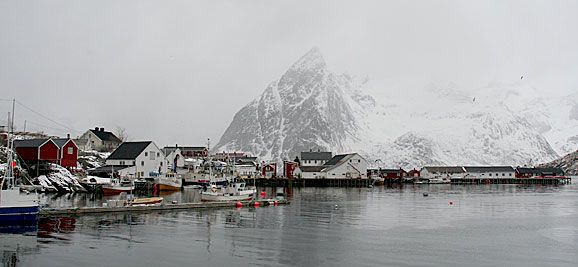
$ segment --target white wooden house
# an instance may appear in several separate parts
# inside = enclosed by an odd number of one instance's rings
[[[367,174],[368,162],[362,157],[356,153],[349,154],[337,155],[325,164],[326,167],[322,171],[327,179],[336,179],[359,178],[363,179],[367,178]]]
[[[332,152],[322,152],[318,151],[316,152],[310,151],[308,152],[301,152],[301,156],[300,163],[301,166],[322,166],[330,160],[331,160],[332,156]]]
[[[295,176],[305,179],[358,179],[356,178],[367,179],[367,174],[368,162],[356,152],[351,154],[347,154],[337,155],[333,157],[322,166],[300,166],[295,172]]]
[[[420,171],[420,176],[425,179],[438,178],[461,178],[467,173],[462,166],[425,166]]]
[[[185,166],[185,158],[182,154],[181,149],[177,147],[164,147],[162,150],[165,155],[166,161],[166,166],[165,170],[170,171],[177,172],[178,169],[183,169]]]
[[[139,142],[124,142],[107,158],[106,163],[107,166],[113,166],[120,177],[142,178],[155,177],[166,168],[166,158],[162,151],[151,141],[143,141]]]
[[[464,177],[469,178],[479,178],[500,179],[511,179],[516,177],[516,172],[514,168],[510,166],[467,166],[463,168],[467,171]]]

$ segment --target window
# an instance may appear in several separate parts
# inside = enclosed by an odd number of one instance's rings
[[[511,177],[512,175],[512,173],[510,173],[507,175]]]
[[[121,165],[125,165],[125,162],[124,161],[120,161],[119,164]]]
[[[150,160],[155,160],[155,152],[151,151],[150,154]]]
[[[141,166],[144,166],[144,161],[141,161]]]
[[[149,156],[148,155],[148,152],[145,152],[145,157]]]
[[[496,176],[499,176],[498,172],[497,174],[496,172]]]
[[[163,162],[160,162],[160,166],[162,167],[163,166]]]
[[[317,160],[314,160],[315,165],[317,162]]]
[[[358,163],[362,162],[360,161],[362,160],[358,160]]]
[[[492,176],[491,172],[490,174],[489,172],[489,176]]]
[[[157,157],[160,157],[160,153],[157,152]]]
[[[502,173],[502,176],[505,176],[505,173]]]
[[[68,147],[67,152],[69,155],[73,154],[74,151],[73,147]]]

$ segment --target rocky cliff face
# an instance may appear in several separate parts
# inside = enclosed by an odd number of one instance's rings
[[[553,167],[562,168],[565,172],[566,175],[574,175],[572,176],[578,175],[578,149],[577,151],[570,153],[559,159],[553,161],[549,163],[543,165],[541,166],[548,167]]]
[[[214,151],[230,150],[247,151],[264,158],[278,159],[285,158],[292,158],[300,152],[311,148],[347,150],[347,144],[355,140],[359,130],[350,101],[348,101],[346,92],[352,88],[351,79],[344,75],[336,75],[328,72],[325,62],[318,49],[313,49],[292,65],[280,79],[271,83],[259,98],[253,101],[238,112],[217,145]]]
[[[539,111],[526,110],[522,112],[509,106],[508,95],[495,95],[491,90],[474,94],[461,91],[457,86],[450,83],[433,83],[422,89],[416,97],[409,99],[400,91],[393,91],[379,101],[365,92],[366,84],[346,75],[338,75],[330,72],[319,50],[314,48],[296,62],[277,80],[271,83],[259,97],[240,110],[235,116],[213,151],[245,151],[265,159],[292,159],[302,151],[321,149],[336,153],[357,152],[363,155],[372,163],[381,161],[384,166],[411,168],[431,164],[454,164],[481,165],[494,164],[517,165],[551,161],[559,156],[544,136],[539,124],[545,119]],[[543,127],[553,127],[551,123]],[[569,109],[571,118],[574,113]]]

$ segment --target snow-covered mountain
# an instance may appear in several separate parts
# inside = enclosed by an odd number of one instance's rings
[[[539,106],[534,102],[541,98],[526,96],[524,84],[504,85],[494,85],[476,90],[465,90],[452,83],[432,83],[424,87],[413,90],[373,84],[365,79],[360,81],[346,74],[338,75],[329,71],[319,49],[312,49],[288,69],[278,80],[271,83],[260,96],[239,111],[213,151],[245,151],[265,159],[292,159],[302,151],[313,149],[329,150],[335,153],[358,152],[373,162],[380,160],[382,165],[393,167],[418,167],[428,164],[458,164],[473,165],[497,164],[516,165],[551,161],[566,149],[576,149],[577,145],[563,141],[564,137],[571,141],[578,128],[578,102],[568,98],[560,100],[567,106],[550,102],[557,99],[550,98]],[[559,113],[568,112],[567,119],[558,119]],[[550,143],[557,144],[556,149],[551,148]],[[380,93],[370,95],[371,91]]]

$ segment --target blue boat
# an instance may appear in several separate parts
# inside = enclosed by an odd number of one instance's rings
[[[37,224],[39,209],[39,203],[37,195],[34,193],[27,194],[21,193],[18,187],[13,187],[13,188],[2,190],[0,192],[0,227],[12,226],[33,225]]]

